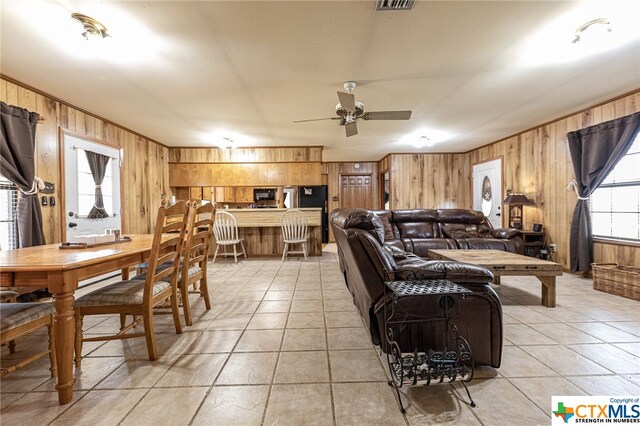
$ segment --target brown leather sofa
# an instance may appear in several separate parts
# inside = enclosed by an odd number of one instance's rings
[[[384,281],[422,279],[447,279],[464,286],[473,292],[464,299],[456,302],[460,304],[453,319],[461,333],[469,342],[477,365],[500,366],[502,347],[502,313],[499,298],[489,285],[493,278],[492,272],[481,266],[449,261],[427,260],[394,247],[383,245],[384,227],[379,217],[371,211],[362,209],[338,209],[330,212],[330,221],[338,248],[340,263],[345,276],[346,283],[355,304],[369,329],[372,341],[386,351],[386,333],[384,329],[385,307],[389,308],[391,303],[390,293],[385,299]],[[445,337],[435,322],[420,329],[413,327],[405,327],[402,335],[397,337],[403,352],[413,352],[416,341],[423,341],[423,347],[434,349],[441,347]],[[394,315],[408,315],[420,318],[436,318],[442,316],[441,300],[437,297],[409,296],[402,299],[402,312]]]
[[[495,229],[481,211],[461,209],[413,209],[411,210],[388,210],[372,211],[381,219],[385,245],[392,245],[403,250],[426,258],[428,249],[491,249],[502,250],[520,254],[524,253],[524,243],[519,230],[504,228]]]

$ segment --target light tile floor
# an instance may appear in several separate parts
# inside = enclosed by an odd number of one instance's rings
[[[147,361],[144,339],[85,344],[82,368],[77,370],[74,402],[58,407],[53,380],[49,379],[47,357],[0,380],[0,424],[112,425],[247,424],[368,424],[465,424],[510,425],[516,412],[519,424],[550,424],[551,395],[640,395],[640,303],[592,290],[592,281],[567,275],[558,279],[557,308],[540,307],[540,286],[534,277],[506,277],[497,289],[504,308],[504,347],[502,368],[480,368],[470,386],[477,408],[465,405],[466,395],[459,384],[403,388],[407,415],[401,415],[392,389],[386,383],[385,360],[372,345],[346,289],[337,262],[334,245],[329,245],[321,258],[299,259],[244,259],[236,266],[231,259],[209,265],[209,279],[213,310],[206,311],[201,299],[192,294],[194,325],[175,335],[170,316],[156,316],[158,347],[162,357],[154,363]],[[105,316],[85,319],[85,334],[97,334],[118,329],[118,318]],[[19,340],[17,356],[39,351],[45,344],[44,333]],[[6,348],[2,348],[2,365],[13,360]]]

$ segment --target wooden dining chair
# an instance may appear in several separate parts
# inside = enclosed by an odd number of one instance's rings
[[[308,254],[308,250],[307,246],[308,234],[307,230],[308,222],[307,216],[302,211],[295,209],[290,209],[281,216],[281,226],[283,238],[285,244],[283,252],[282,261],[284,261],[288,254],[303,254],[306,261]],[[289,251],[289,244],[300,244],[302,249],[301,251]]]
[[[235,264],[239,255],[244,255],[245,259],[247,257],[245,248],[243,243],[243,239],[239,237],[237,223],[235,218],[231,213],[224,211],[217,211],[215,214],[215,218],[213,226],[213,230],[216,242],[216,249],[214,255],[213,262],[215,262],[220,246],[224,247],[223,248],[222,256],[234,256]],[[233,246],[233,253],[227,253],[226,247],[230,245]],[[242,252],[238,253],[236,248],[237,244],[240,244],[242,248]]]
[[[48,338],[49,344],[47,350],[36,354],[5,368],[0,369],[0,377],[4,376],[21,368],[37,360],[46,355],[49,355],[50,363],[50,370],[52,378],[56,376],[56,367],[55,344],[53,329],[53,316],[55,309],[51,303],[0,303],[0,344],[9,344],[9,353],[15,353],[15,344],[12,343],[18,338],[44,327],[48,327]]]
[[[183,200],[170,207],[161,207],[158,213],[152,245],[149,258],[149,269],[144,280],[138,278],[117,282],[91,292],[77,299],[74,307],[76,323],[75,354],[76,367],[80,367],[83,341],[99,341],[140,337],[145,336],[150,361],[156,360],[157,356],[153,320],[154,307],[163,307],[168,299],[170,302],[176,333],[182,332],[179,315],[178,298],[178,274],[180,255],[186,231],[189,208]],[[82,332],[83,318],[87,315],[103,315],[106,314],[121,314],[121,329],[116,335],[84,338]],[[129,333],[141,320],[144,326],[144,333]],[[126,325],[122,319],[127,316],[133,316],[132,322]],[[165,269],[156,267],[169,262],[170,266]]]
[[[179,284],[186,326],[192,325],[192,318],[190,309],[189,298],[189,293],[196,293],[203,297],[205,302],[205,308],[210,311],[211,307],[207,283],[207,264],[213,225],[213,220],[215,213],[215,207],[209,203],[198,207],[194,205],[193,211],[189,219],[189,225],[187,229],[187,236],[185,244],[184,255],[184,259],[181,265],[179,275]],[[194,291],[190,291],[190,286],[194,286]],[[195,287],[199,282],[199,288]]]
[[[19,293],[9,290],[0,290],[0,303],[16,303]],[[9,340],[7,343],[10,353],[15,353],[16,345],[15,340]],[[4,342],[0,345],[4,346],[5,344]]]

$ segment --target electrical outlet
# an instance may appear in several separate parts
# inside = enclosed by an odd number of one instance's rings
[[[551,253],[553,253],[557,252],[557,245],[555,244],[549,244],[548,247]]]

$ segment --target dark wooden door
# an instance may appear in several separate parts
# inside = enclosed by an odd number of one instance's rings
[[[373,209],[373,194],[372,179],[371,175],[341,175],[341,194],[340,199],[342,208],[362,208]]]

